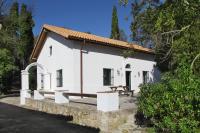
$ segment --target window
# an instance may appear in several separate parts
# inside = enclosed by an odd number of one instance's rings
[[[57,87],[62,87],[63,86],[63,82],[62,69],[58,70],[57,71]]]
[[[125,67],[125,68],[130,69],[131,68],[130,64],[127,64]]]
[[[103,85],[106,86],[113,85],[114,83],[114,71],[115,70],[111,69],[104,68],[103,71]]]
[[[49,53],[51,57],[52,54],[52,46],[49,47]]]
[[[45,88],[44,87],[44,74],[41,74],[41,89]]]
[[[148,83],[149,76],[149,72],[147,71],[143,71],[143,84]]]

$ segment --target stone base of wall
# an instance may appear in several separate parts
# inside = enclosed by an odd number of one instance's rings
[[[136,112],[137,111],[133,109],[127,110],[121,110],[114,112],[110,112],[106,113],[95,110],[87,109],[81,109],[77,107],[67,106],[69,105],[60,105],[55,103],[51,101],[44,100],[40,101],[38,100],[34,100],[30,98],[29,98],[27,99],[26,100],[26,106],[32,109],[53,114],[57,114],[67,116],[69,116],[73,118],[72,123],[75,123],[81,125],[93,127],[98,128],[103,132],[109,133],[118,133],[122,132],[123,133],[142,132],[141,128],[137,128],[139,127],[133,122],[135,122],[135,118],[134,116]]]

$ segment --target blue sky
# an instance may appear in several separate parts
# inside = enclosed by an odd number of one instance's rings
[[[17,0],[21,3],[26,3],[27,5],[31,5],[33,12],[34,19],[35,23],[35,26],[33,30],[35,35],[38,35],[40,31],[43,24],[50,24],[52,25],[65,27],[76,30],[84,32],[88,32],[88,31],[94,34],[106,37],[110,37],[111,25],[111,21],[112,11],[113,5],[116,5],[118,10],[119,26],[120,28],[124,30],[128,37],[130,36],[131,32],[130,30],[131,14],[130,15],[131,9],[129,4],[127,7],[120,6],[118,0]],[[128,15],[129,19],[127,20],[125,19]]]

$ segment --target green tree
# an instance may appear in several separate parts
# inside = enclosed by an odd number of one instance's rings
[[[13,76],[14,73],[17,69],[18,71],[16,63],[17,61],[17,47],[16,49],[18,42],[18,34],[17,30],[18,26],[18,4],[16,1],[11,7],[9,13],[5,12],[4,9],[5,4],[5,0],[0,1],[1,5],[1,22],[3,26],[1,30],[0,31],[0,92],[7,92],[10,88],[12,84]]]
[[[116,6],[113,6],[112,18],[111,33],[110,37],[111,39],[115,39],[119,40],[120,39],[120,35],[118,23],[117,9]]]
[[[185,62],[192,63],[192,61],[199,51],[200,47],[198,36],[200,31],[199,32],[200,13],[199,6],[200,2],[195,0],[174,0],[176,1],[168,0],[164,1],[158,0],[144,0],[140,1],[133,1],[132,5],[132,9],[133,21],[131,25],[132,35],[132,39],[143,44],[147,44],[151,42],[154,46],[156,54],[156,60],[159,67],[162,71],[174,71],[177,67],[180,62],[180,60],[185,59]],[[197,60],[195,69],[199,69],[197,67],[199,62]],[[187,54],[181,54],[185,52]]]
[[[199,114],[200,108],[200,78],[197,76],[192,74],[188,65],[189,64],[183,64],[176,70],[175,74],[167,73],[162,77],[160,83],[151,84],[147,84],[142,86],[139,98],[138,107],[139,112],[142,112],[145,116],[147,122],[148,119],[153,127],[155,132],[163,133],[167,132],[172,133],[180,132],[181,133],[198,133],[200,126],[200,112]]]
[[[29,60],[30,54],[33,48],[34,44],[34,36],[32,30],[32,29],[34,26],[34,22],[33,20],[31,11],[28,10],[26,5],[24,4],[22,4],[19,18],[19,27],[20,39],[20,43],[18,49],[20,58],[21,66],[24,70],[25,66],[29,63]]]
[[[200,1],[194,0],[168,0],[164,1],[158,0],[142,0],[140,1],[133,1],[132,6],[133,21],[131,25],[132,34],[133,39],[144,44],[145,43],[153,42],[155,50],[156,61],[160,69],[164,72],[160,82],[158,83],[146,84],[141,86],[138,105],[138,111],[144,114],[145,118],[150,121],[150,125],[155,129],[154,132],[179,132],[188,133],[199,132],[200,124],[200,96],[199,91],[200,85],[200,61],[199,57],[200,45],[200,11],[199,9]],[[127,0],[126,1],[122,3],[126,4]]]
[[[10,76],[12,72],[12,71],[16,69],[16,67],[14,63],[14,59],[10,51],[4,48],[1,48],[0,51],[0,93],[5,92],[7,91],[9,86],[10,86]]]
[[[33,47],[34,40],[32,30],[34,23],[32,18],[32,14],[31,12],[27,10],[27,8],[25,4],[23,4],[21,8],[21,12],[19,14],[19,4],[16,2],[14,2],[11,7],[8,13],[4,13],[3,15],[3,19],[1,19],[1,23],[3,24],[3,28],[0,31],[0,50],[3,50],[1,54],[2,57],[0,61],[0,65],[5,66],[5,71],[4,69],[0,70],[1,76],[0,74],[1,81],[0,82],[1,86],[1,90],[6,90],[11,88],[12,83],[20,83],[20,70],[24,69],[24,67],[28,64],[28,60]],[[3,9],[0,4],[0,10]]]
[[[18,56],[18,52],[17,48],[19,41],[18,23],[19,13],[19,4],[16,2],[14,2],[11,7],[9,11],[9,13],[7,13],[4,15],[4,19],[2,25],[3,23],[3,27],[1,31],[2,39],[3,41],[2,46],[3,44],[5,49],[6,48],[13,53],[14,59],[15,59],[15,63],[17,63],[19,59]]]
[[[0,24],[3,22],[4,12],[5,0],[0,0]]]
[[[18,2],[14,2],[11,7],[9,11],[9,13],[5,14],[4,14],[3,29],[3,30],[9,34],[10,36],[11,37],[16,39],[17,38],[18,30],[18,24],[19,10],[19,6]]]
[[[127,35],[126,34],[123,29],[120,29],[119,33],[120,35],[119,40],[123,41],[127,41],[128,39]]]

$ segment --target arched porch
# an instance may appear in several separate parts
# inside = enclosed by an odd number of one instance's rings
[[[40,74],[42,75],[43,79],[42,78],[43,82],[43,86],[39,88],[38,86],[37,89],[40,89],[51,90],[50,79],[51,75],[50,74],[46,68],[40,64],[36,62],[33,63],[29,64],[26,68],[26,69],[21,71],[21,85],[20,98],[21,96],[20,102],[21,104],[25,104],[25,98],[29,98],[31,97],[31,93],[29,92],[31,92],[29,88],[29,71],[32,67],[36,66],[40,68],[42,70]],[[38,77],[38,72],[37,75]]]

